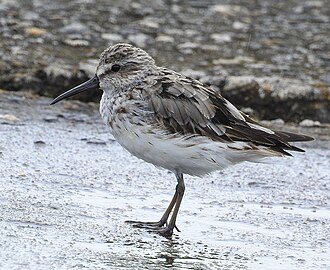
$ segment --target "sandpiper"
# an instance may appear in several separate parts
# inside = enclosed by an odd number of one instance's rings
[[[183,174],[202,176],[225,167],[245,161],[257,162],[267,157],[280,156],[291,156],[287,151],[304,151],[288,142],[309,141],[314,139],[308,136],[279,131],[274,131],[262,126],[241,112],[217,91],[196,80],[166,68],[157,66],[153,58],[141,49],[128,44],[117,44],[105,50],[101,55],[95,76],[89,80],[65,92],[53,100],[51,104],[85,91],[99,88],[103,90],[100,106],[100,112],[103,119],[118,142],[132,154],[148,162],[171,171],[175,174],[177,181],[176,191],[166,211],[158,222],[150,222],[130,221],[134,226],[155,231],[165,236],[171,236],[176,225],[176,220],[185,189]]]

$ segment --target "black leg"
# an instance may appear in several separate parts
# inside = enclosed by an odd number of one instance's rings
[[[126,221],[126,223],[134,224],[132,225],[135,227],[142,228],[146,228],[151,229],[154,227],[163,227],[167,222],[169,216],[176,202],[177,198],[177,189],[176,187],[176,191],[169,205],[161,218],[158,222],[150,222],[132,221]]]
[[[177,195],[177,196],[174,208],[173,213],[171,217],[170,221],[167,226],[157,231],[160,233],[160,234],[166,237],[168,237],[172,236],[173,232],[173,229],[176,228],[176,221],[180,206],[184,195],[185,189],[185,187],[182,173],[176,173],[176,177],[178,182],[176,191]]]
[[[177,172],[175,173],[178,183],[176,187],[176,191],[168,207],[165,212],[161,218],[158,222],[149,222],[129,221],[125,221],[128,223],[133,224],[134,227],[143,228],[149,229],[149,230],[157,232],[166,237],[170,237],[173,233],[173,229],[176,228],[176,220],[182,199],[184,194],[185,188],[183,177],[183,174]],[[168,224],[167,223],[170,214],[173,209],[173,213],[170,220]]]

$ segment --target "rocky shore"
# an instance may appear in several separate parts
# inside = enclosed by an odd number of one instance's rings
[[[330,53],[329,49],[330,31],[329,5],[326,0],[312,1],[293,0],[276,3],[272,1],[199,1],[108,1],[104,0],[74,1],[33,1],[14,0],[0,2],[0,88],[12,91],[31,91],[37,94],[52,97],[87,79],[94,73],[99,55],[107,46],[120,42],[128,42],[145,49],[156,59],[157,63],[198,79],[221,90],[223,95],[244,111],[260,119],[300,122],[309,119],[311,124],[330,123]],[[78,97],[86,101],[98,101],[100,93],[89,96]]]

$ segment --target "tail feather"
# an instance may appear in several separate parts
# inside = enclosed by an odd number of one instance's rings
[[[310,141],[314,140],[314,138],[306,135],[299,134],[287,132],[279,131],[275,131],[275,134],[282,138],[284,140],[288,142],[293,142],[306,141]]]
[[[283,149],[284,148],[278,147],[270,147],[269,149],[277,153],[279,153],[285,156],[292,156],[292,154],[291,154]],[[290,149],[288,150],[292,151],[291,150],[295,151],[296,150]]]

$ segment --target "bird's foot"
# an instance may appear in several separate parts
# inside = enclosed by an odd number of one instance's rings
[[[166,221],[163,221],[161,220],[157,222],[146,222],[136,221],[132,221],[128,220],[130,221],[124,221],[127,223],[132,224],[133,227],[142,228],[148,229],[159,228],[163,227],[166,223]]]
[[[173,235],[173,230],[176,226],[171,225],[167,225],[167,226],[154,229],[155,230],[151,230],[149,231],[157,233],[164,237],[169,238]]]
[[[126,221],[126,223],[132,224],[133,227],[146,229],[150,232],[158,233],[159,234],[167,238],[171,237],[173,235],[173,231],[174,227],[179,233],[180,231],[176,225],[167,224],[168,223],[163,221],[154,222],[150,222],[130,221]],[[165,224],[167,225],[165,226],[164,226]]]

